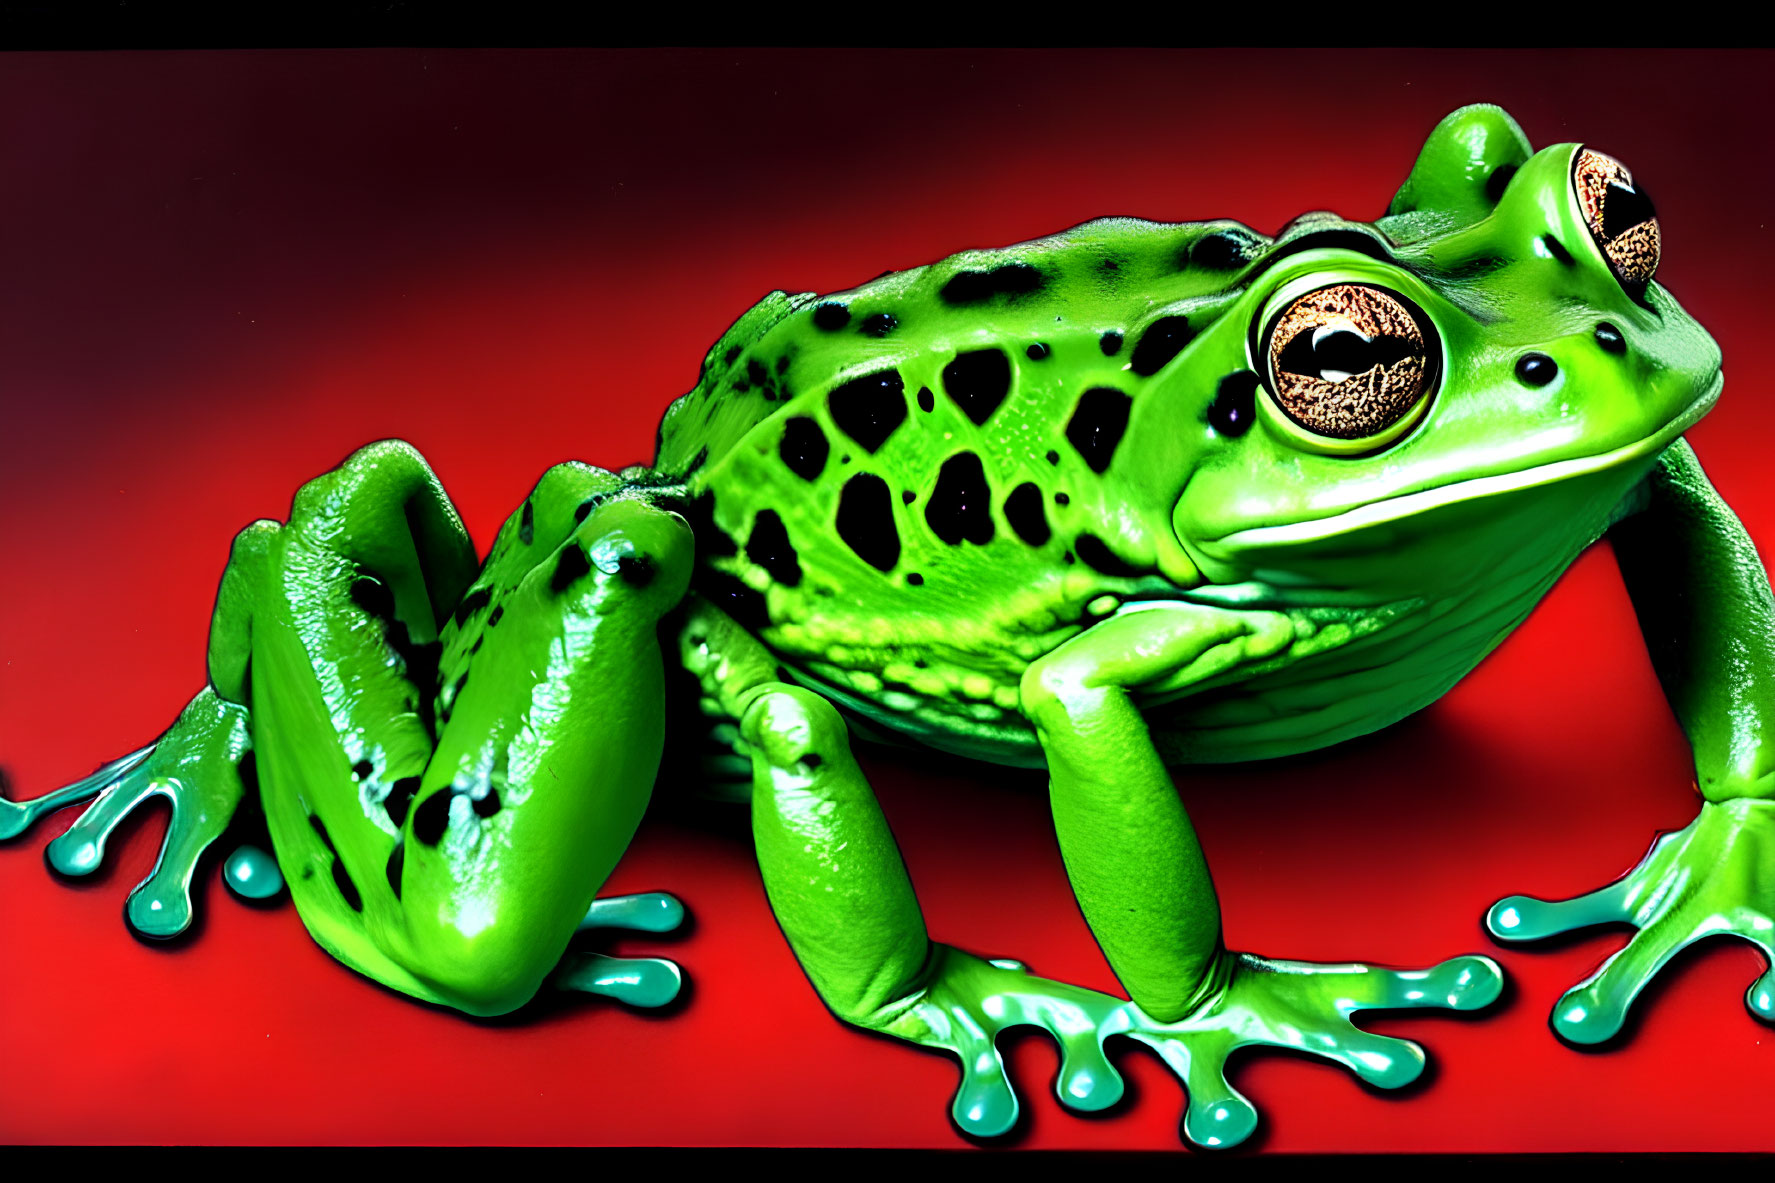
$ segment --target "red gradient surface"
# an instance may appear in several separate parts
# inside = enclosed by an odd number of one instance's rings
[[[0,755],[19,797],[44,792],[157,735],[201,682],[210,603],[234,531],[256,516],[283,517],[295,488],[369,439],[401,435],[429,457],[482,546],[547,465],[573,457],[612,467],[650,457],[654,422],[725,326],[769,288],[833,290],[962,249],[1028,239],[1102,214],[1240,219],[1268,233],[1309,207],[1378,215],[1437,118],[1466,101],[1502,102],[1537,144],[1580,139],[1625,160],[1658,202],[1667,246],[1661,278],[1722,344],[1729,380],[1722,405],[1690,438],[1755,536],[1775,538],[1768,347],[1771,53],[1214,52],[290,52],[4,56],[0,69]],[[623,938],[617,950],[678,958],[695,986],[687,1006],[667,1018],[577,999],[520,1022],[476,1023],[386,992],[331,962],[290,909],[249,910],[206,877],[198,939],[150,948],[125,935],[121,902],[154,861],[160,818],[127,826],[97,882],[72,890],[52,882],[39,856],[66,813],[0,850],[0,1142],[710,1144],[964,1147],[946,1118],[954,1064],[844,1027],[823,1009],[772,922],[743,831],[654,818],[606,890],[675,890],[696,916],[684,938]],[[1498,950],[1478,928],[1484,907],[1508,892],[1569,895],[1611,879],[1695,811],[1685,744],[1662,699],[1609,553],[1588,553],[1513,639],[1441,703],[1389,732],[1311,757],[1180,777],[1219,883],[1229,944],[1281,957],[1423,964],[1469,950],[1497,956],[1513,988],[1484,1021],[1390,1016],[1369,1025],[1427,1043],[1429,1081],[1399,1097],[1366,1091],[1327,1063],[1253,1054],[1233,1075],[1266,1117],[1254,1150],[1775,1150],[1775,1038],[1740,1002],[1762,959],[1747,946],[1721,943],[1680,958],[1649,993],[1625,1044],[1589,1055],[1559,1045],[1544,1022],[1552,1002],[1623,939],[1597,933],[1546,951]],[[1067,889],[1038,776],[865,752],[936,937],[1094,987],[1115,988]],[[1181,1090],[1154,1058],[1125,1048],[1131,1102],[1105,1119],[1078,1119],[1053,1101],[1054,1050],[1034,1036],[1008,1047],[1030,1116],[1009,1147],[1177,1148]]]

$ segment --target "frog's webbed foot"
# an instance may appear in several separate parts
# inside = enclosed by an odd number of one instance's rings
[[[924,985],[908,997],[888,1007],[873,1021],[859,1024],[928,1047],[952,1052],[961,1060],[962,1078],[951,1108],[953,1120],[966,1134],[988,1138],[1008,1132],[1016,1122],[1021,1107],[996,1045],[997,1034],[1013,1026],[1031,1026],[1047,1031],[1061,1046],[1061,1065],[1054,1089],[1061,1103],[1077,1111],[1098,1111],[1115,1104],[1123,1096],[1123,1080],[1103,1051],[1103,1041],[1111,1034],[1125,1001],[1099,992],[1033,976],[1020,962],[1007,959],[985,960],[934,942]]]
[[[557,989],[581,991],[609,997],[631,1006],[649,1008],[667,1005],[677,997],[684,981],[679,965],[664,958],[620,958],[598,953],[569,951],[553,972],[549,980]],[[658,933],[676,931],[686,916],[682,903],[669,893],[656,892],[597,899],[579,925],[579,932],[605,928]]]
[[[1218,961],[1208,999],[1182,1020],[1160,1023],[1130,1001],[1102,1034],[1124,1034],[1153,1048],[1187,1087],[1188,1105],[1183,1123],[1184,1136],[1198,1145],[1223,1149],[1244,1141],[1257,1126],[1257,1110],[1225,1079],[1226,1060],[1240,1048],[1253,1045],[1292,1048],[1339,1062],[1376,1088],[1397,1088],[1416,1080],[1426,1064],[1423,1049],[1412,1041],[1365,1032],[1349,1021],[1354,1011],[1435,1007],[1471,1011],[1491,1004],[1502,991],[1502,972],[1496,963],[1482,956],[1459,956],[1425,970],[1396,970],[1361,964],[1311,964],[1227,953]]]
[[[186,707],[172,727],[158,741],[107,764],[85,778],[43,796],[23,801],[0,801],[0,840],[17,837],[44,814],[86,801],[92,801],[69,830],[49,843],[44,854],[53,871],[72,877],[88,875],[102,867],[108,839],[124,819],[155,797],[167,797],[173,809],[154,870],[129,894],[124,915],[131,929],[143,936],[165,940],[186,931],[192,920],[191,880],[201,856],[226,829],[243,797],[242,767],[251,763],[246,708],[224,701],[207,688]],[[254,848],[244,847],[229,858],[224,877],[239,894],[261,898],[275,894],[282,883],[274,862]]]
[[[1487,914],[1486,926],[1501,941],[1533,941],[1594,925],[1625,922],[1638,929],[1628,943],[1558,1000],[1549,1019],[1556,1034],[1576,1044],[1595,1044],[1617,1035],[1635,998],[1658,971],[1681,950],[1707,937],[1728,934],[1750,941],[1775,963],[1775,801],[1741,799],[1703,805],[1699,816],[1684,829],[1661,835],[1637,865],[1612,884],[1563,902],[1516,895],[1498,901]],[[1746,1006],[1758,1019],[1775,1024],[1775,968],[1753,981],[1745,997]]]

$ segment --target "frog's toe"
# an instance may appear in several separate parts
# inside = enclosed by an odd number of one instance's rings
[[[684,906],[676,897],[664,892],[652,892],[597,899],[593,902],[579,926],[579,932],[597,928],[612,928],[659,933],[675,931],[684,921],[686,914]]]
[[[596,953],[574,953],[566,956],[552,976],[552,982],[559,989],[579,991],[609,997],[630,1006],[645,1008],[661,1007],[675,1000],[683,985],[683,973],[673,961],[659,958],[618,958]]]
[[[152,744],[106,764],[88,776],[42,796],[22,801],[15,801],[0,795],[0,842],[21,835],[40,818],[51,812],[92,798],[119,780],[148,757],[153,750]]]
[[[1550,901],[1524,895],[1515,895],[1499,900],[1487,912],[1484,923],[1490,935],[1499,941],[1518,942],[1539,940],[1596,925],[1626,920],[1628,915],[1627,884],[1624,880],[1571,899]]]
[[[1623,948],[1608,958],[1591,976],[1569,990],[1555,1004],[1549,1022],[1559,1036],[1575,1044],[1597,1044],[1613,1038],[1621,1030],[1635,999],[1661,968],[1679,951],[1710,933],[1704,931],[1672,932],[1668,923],[1641,929]]]

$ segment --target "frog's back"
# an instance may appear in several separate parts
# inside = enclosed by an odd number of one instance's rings
[[[656,473],[686,482],[699,539],[698,587],[826,691],[894,728],[942,745],[1001,760],[1032,748],[1017,706],[1017,682],[1028,663],[1082,629],[1111,596],[1166,594],[1200,581],[1169,527],[1169,512],[1187,475],[1166,441],[1200,427],[1214,387],[1173,362],[1239,295],[1241,277],[1269,241],[1236,222],[1167,224],[1112,217],[1004,250],[971,251],[828,297],[773,293],[739,320],[707,355],[698,387],[672,405],[661,424]]]

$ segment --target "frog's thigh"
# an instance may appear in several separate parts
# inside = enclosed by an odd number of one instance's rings
[[[895,841],[871,789],[852,756],[846,725],[832,704],[810,690],[778,680],[774,661],[762,644],[709,603],[693,595],[679,641],[685,666],[699,677],[716,708],[736,719],[753,767],[752,817],[757,856],[771,906],[802,967],[827,1005],[843,1019],[877,1026],[885,1009],[906,999],[924,969],[930,946],[922,915]]]
[[[1292,640],[1293,631],[1284,615],[1165,604],[1124,612],[1095,626],[1031,665],[1021,683],[1022,706],[1038,733],[1049,767],[1051,804],[1064,861],[1082,912],[1129,995],[1147,1013],[1168,1022],[1188,1012],[1221,943],[1218,903],[1203,853],[1173,784],[1130,693],[1136,689],[1175,690],[1244,662],[1272,655]]]

